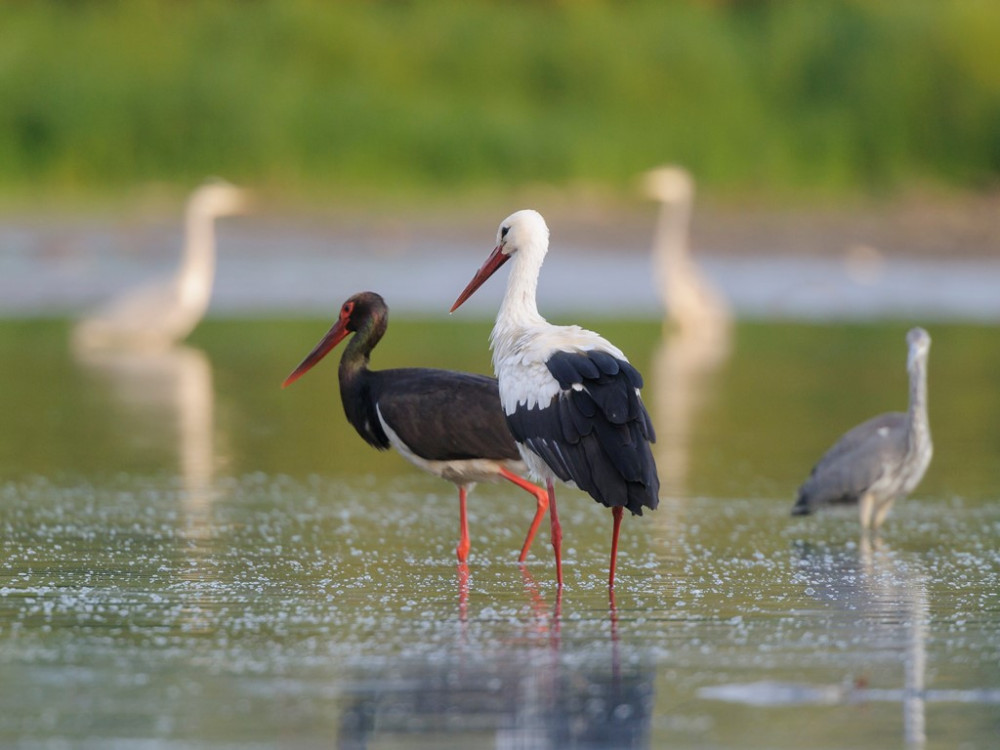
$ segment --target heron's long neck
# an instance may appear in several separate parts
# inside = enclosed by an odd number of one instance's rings
[[[185,240],[180,269],[178,277],[180,285],[182,299],[189,304],[201,304],[207,306],[211,293],[215,269],[215,234],[213,217],[194,207],[189,207],[186,215]]]
[[[535,246],[527,245],[517,252],[513,259],[513,265],[508,280],[506,292],[500,307],[491,336],[494,365],[512,351],[521,337],[521,332],[526,328],[546,322],[538,312],[536,300],[537,281],[546,250],[544,245]]]
[[[926,356],[916,358],[910,370],[909,397],[909,405],[908,416],[912,428],[913,444],[910,448],[930,442],[929,421],[927,411],[927,389]]]

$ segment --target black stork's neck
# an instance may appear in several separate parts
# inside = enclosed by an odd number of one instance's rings
[[[347,419],[366,442],[380,449],[387,449],[391,445],[376,414],[377,394],[373,390],[373,374],[368,368],[371,352],[387,330],[387,316],[384,310],[376,310],[365,317],[349,342],[341,358],[338,374],[342,401]]]

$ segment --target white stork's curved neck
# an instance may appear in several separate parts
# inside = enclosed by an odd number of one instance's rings
[[[532,325],[545,321],[538,311],[536,297],[538,276],[547,250],[547,241],[522,247],[513,258],[513,266],[508,280],[506,292],[498,313],[498,324],[501,320],[521,326]]]
[[[538,278],[548,247],[548,237],[533,236],[518,247],[512,258],[512,266],[503,300],[500,307],[491,337],[491,345],[494,350],[494,364],[513,350],[525,329],[547,323],[537,308],[536,294]]]

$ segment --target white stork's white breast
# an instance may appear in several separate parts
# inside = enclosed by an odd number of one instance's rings
[[[535,408],[540,405],[544,407],[549,405],[554,397],[562,391],[558,383],[553,377],[543,362],[534,362],[529,364],[510,364],[500,367],[497,372],[501,402],[507,415],[513,414],[518,407]]]
[[[547,407],[555,396],[562,391],[557,380],[552,376],[546,364],[551,356],[558,352],[574,352],[601,351],[627,362],[625,354],[594,332],[575,326],[554,326],[546,324],[495,337],[494,360],[495,371],[499,381],[500,397],[506,414],[510,415],[519,407]]]

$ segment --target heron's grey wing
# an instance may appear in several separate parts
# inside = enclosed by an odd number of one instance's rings
[[[814,466],[809,477],[799,490],[798,506],[814,506],[828,503],[855,502],[882,476],[887,466],[899,461],[906,452],[906,415],[901,413],[888,413],[876,417],[853,428],[840,438]]]

